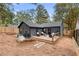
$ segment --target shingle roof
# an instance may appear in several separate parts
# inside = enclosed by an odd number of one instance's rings
[[[41,24],[41,26],[46,27],[50,27],[57,26],[61,26],[61,22],[53,22],[51,23],[45,23]]]
[[[32,27],[50,27],[57,26],[61,26],[61,22],[57,22],[47,23],[40,24],[34,23],[33,22],[29,20],[30,21],[22,21],[25,23],[29,26]]]
[[[35,23],[33,23],[33,22],[29,20],[30,21],[22,21],[25,23],[29,26],[32,27],[41,27],[39,24]]]

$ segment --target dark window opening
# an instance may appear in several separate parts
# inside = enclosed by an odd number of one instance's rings
[[[51,28],[48,28],[48,33],[49,37],[52,37],[51,32]]]

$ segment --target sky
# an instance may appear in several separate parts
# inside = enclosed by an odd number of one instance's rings
[[[13,9],[14,7],[14,13],[16,13],[18,11],[30,9],[36,9],[37,6],[29,3],[21,3],[19,4],[14,4]],[[55,3],[45,3],[41,4],[45,7],[45,10],[46,8],[50,16],[51,17],[54,13],[55,7],[54,9]]]

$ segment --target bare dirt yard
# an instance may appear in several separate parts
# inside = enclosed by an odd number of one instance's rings
[[[76,53],[77,46],[76,48],[76,44],[73,39],[67,37],[63,37],[58,40],[55,44],[51,43],[52,44],[44,42],[43,42],[39,40],[40,41],[36,40],[33,40],[20,43],[16,42],[16,38],[17,40],[16,35],[10,35],[3,33],[1,33],[0,36],[0,56],[75,56],[79,54],[77,54],[78,50]]]

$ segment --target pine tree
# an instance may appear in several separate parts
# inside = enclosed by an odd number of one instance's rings
[[[37,13],[36,18],[36,23],[40,23],[39,24],[43,23],[47,23],[48,21],[49,16],[47,11],[44,7],[43,5],[39,4],[38,6],[37,4],[36,13]]]

